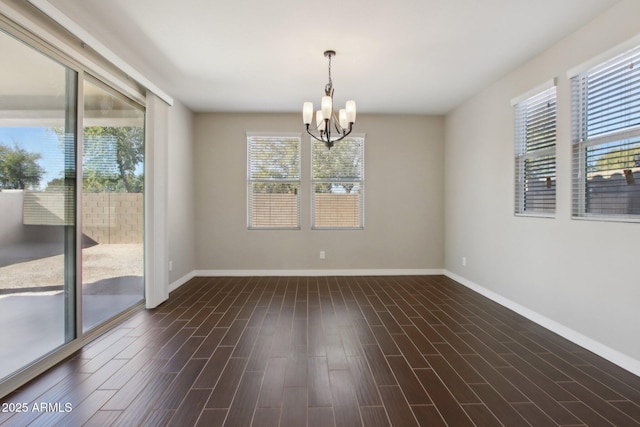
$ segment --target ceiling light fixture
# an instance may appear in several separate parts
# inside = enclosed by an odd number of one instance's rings
[[[343,139],[351,133],[356,116],[356,108],[355,101],[351,100],[347,101],[344,109],[340,109],[337,117],[333,108],[333,95],[334,91],[332,83],[331,72],[331,58],[337,54],[332,50],[328,50],[324,52],[324,56],[328,58],[328,71],[329,81],[325,86],[325,96],[322,97],[320,110],[316,111],[316,130],[310,130],[310,126],[313,120],[314,107],[310,101],[303,104],[303,120],[308,134],[315,139],[324,143],[329,150],[334,144],[334,143]],[[332,136],[332,127],[338,133]]]

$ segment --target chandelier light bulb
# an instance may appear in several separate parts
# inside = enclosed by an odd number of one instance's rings
[[[346,107],[347,121],[351,123],[355,123],[356,119],[356,106],[355,101],[351,100],[350,100],[346,102]]]
[[[321,105],[322,115],[323,113],[323,118],[328,118],[330,119],[332,115],[333,105],[331,104],[333,104],[331,96],[325,96],[323,97],[322,98]]]
[[[307,125],[311,124],[313,119],[313,104],[310,102],[305,102],[303,105],[303,122],[306,126]]]

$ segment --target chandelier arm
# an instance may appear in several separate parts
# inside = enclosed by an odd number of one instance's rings
[[[342,140],[349,135],[352,131],[352,123],[350,123],[350,125],[349,130],[343,131],[342,135],[339,138],[332,141],[334,143]]]
[[[341,133],[340,137],[332,140],[330,132],[321,132],[320,138],[315,135],[311,132],[309,128],[309,124],[306,125],[306,130],[309,135],[314,139],[320,142],[322,142],[329,147],[333,146],[335,142],[338,142],[342,140],[346,137],[352,132],[353,128],[353,122],[350,122],[348,130],[343,129]],[[327,139],[322,138],[323,134],[327,136]]]
[[[327,141],[323,139],[319,138],[310,131],[308,123],[306,126],[306,130],[309,135],[316,140],[320,142],[326,143]]]

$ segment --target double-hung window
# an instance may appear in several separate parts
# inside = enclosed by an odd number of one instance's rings
[[[314,140],[312,150],[312,229],[363,229],[364,191],[364,135],[356,137],[348,137],[338,142],[329,150],[323,143]]]
[[[573,110],[573,217],[581,218],[640,221],[640,46],[590,69],[572,78]]]
[[[248,229],[300,229],[300,199],[299,195],[300,181],[300,175],[301,139],[299,134],[286,136],[266,136],[247,134],[247,141],[248,165],[247,169],[248,197]]]
[[[515,103],[515,214],[530,215],[554,216],[556,205],[556,88],[553,84],[552,87],[538,91],[533,95]]]

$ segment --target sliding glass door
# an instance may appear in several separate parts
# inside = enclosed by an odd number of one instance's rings
[[[143,213],[144,169],[144,113],[140,108],[96,81],[84,81],[84,94],[82,207],[84,212],[82,219],[83,328],[87,330],[116,315],[142,300],[144,284],[143,239],[144,217]]]
[[[7,376],[49,353],[76,337],[75,259],[76,139],[77,72],[28,46],[0,30],[0,50],[3,64],[0,70],[0,379]]]
[[[0,49],[2,60],[0,71],[0,383],[39,361],[46,361],[48,355],[68,344],[85,337],[85,333],[106,322],[144,300],[144,107],[89,75],[76,63],[31,39],[0,19]]]

